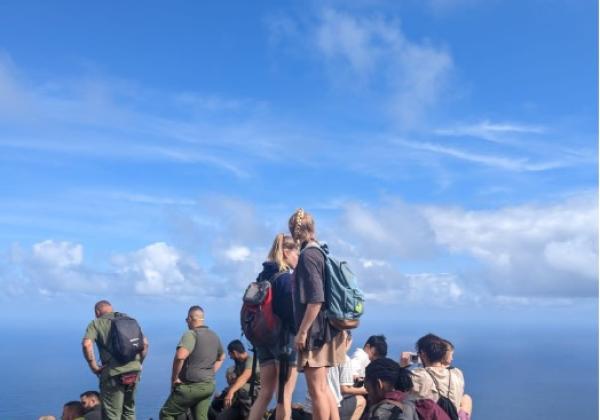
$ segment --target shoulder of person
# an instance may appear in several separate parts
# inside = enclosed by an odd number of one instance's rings
[[[395,403],[390,400],[383,400],[375,405],[371,413],[370,420],[387,420],[392,419],[393,412],[398,410],[398,409],[402,410],[399,403]]]

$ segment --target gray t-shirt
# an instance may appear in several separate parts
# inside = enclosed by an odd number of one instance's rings
[[[182,337],[177,348],[183,347],[191,353],[185,361],[182,369],[179,375],[180,380],[187,383],[210,382],[214,381],[214,363],[224,354],[222,345],[217,335],[206,326],[202,326],[193,330],[188,330]]]

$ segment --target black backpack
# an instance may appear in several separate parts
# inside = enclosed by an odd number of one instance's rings
[[[451,385],[452,371],[452,367],[448,368],[449,373],[449,377],[448,392],[447,396],[443,396],[440,391],[438,383],[434,376],[426,369],[425,370],[430,376],[435,384],[436,390],[439,396],[437,403],[444,411],[449,416],[450,420],[459,420],[457,409],[453,402],[449,398]]]
[[[125,364],[134,360],[138,354],[142,352],[144,347],[144,337],[138,322],[134,319],[124,314],[119,313],[115,313],[115,317],[111,321],[111,326],[108,338],[108,346],[111,356],[121,364]]]

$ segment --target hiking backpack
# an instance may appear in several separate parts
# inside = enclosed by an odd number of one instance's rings
[[[448,391],[447,396],[443,396],[440,391],[439,385],[437,381],[433,375],[426,369],[425,370],[429,375],[433,381],[437,392],[439,396],[437,403],[448,416],[452,420],[459,420],[457,409],[453,402],[449,399],[450,393],[451,382],[452,372],[452,368],[448,368],[449,372],[449,378]]]
[[[326,244],[317,244],[313,243],[308,245],[305,249],[311,248],[315,248],[320,250],[324,257],[325,263],[325,293],[326,315],[330,323],[336,328],[343,330],[356,328],[359,324],[359,319],[362,315],[364,311],[364,295],[357,285],[356,279],[349,267],[346,261],[339,261],[329,255],[329,251]]]
[[[281,334],[281,322],[274,312],[273,307],[273,300],[274,294],[271,282],[266,280],[251,283],[247,288],[243,296],[243,303],[240,315],[241,326],[243,334],[251,342],[253,346],[271,346],[277,342]]]
[[[119,313],[115,313],[115,317],[111,321],[111,326],[108,338],[108,346],[111,356],[121,364],[125,364],[134,360],[138,354],[142,352],[144,347],[144,337],[138,322],[134,319],[124,314]]]

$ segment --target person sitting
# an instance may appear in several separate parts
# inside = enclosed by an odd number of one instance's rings
[[[410,374],[407,370],[402,368],[394,361],[388,358],[381,358],[375,360],[368,365],[365,370],[365,386],[367,391],[370,408],[366,418],[369,420],[419,420],[420,418],[417,412],[414,399],[409,395],[413,385]]]
[[[469,394],[464,394],[461,400],[458,410],[459,418],[462,412],[464,412],[463,419],[469,419],[472,413],[472,399]],[[447,351],[445,356],[441,363],[448,368],[452,367],[453,357],[455,348],[453,344],[448,340],[443,339],[447,346]]]
[[[83,406],[80,401],[70,401],[63,405],[63,412],[61,418],[63,420],[84,420],[84,410]]]
[[[101,400],[100,395],[97,391],[90,390],[85,392],[80,395],[80,401],[84,408],[84,416],[85,420],[102,420]]]
[[[357,348],[352,356],[351,361],[352,374],[356,381],[361,382],[365,376],[365,368],[370,362],[379,358],[387,357],[387,343],[384,335],[373,335],[368,338],[363,348]]]
[[[219,414],[224,410],[224,401],[230,386],[234,384],[236,379],[235,370],[235,366],[229,366],[226,371],[225,374],[227,386],[217,395],[213,399],[210,407],[208,413],[208,420],[215,420]]]
[[[450,361],[448,354],[450,347],[447,341],[433,334],[427,334],[419,339],[416,344],[416,351],[423,365],[412,370],[413,392],[416,396],[438,402],[441,398],[448,399],[454,407],[448,407],[446,411],[454,409],[460,418],[468,420],[471,414],[470,397],[467,397],[461,406],[464,394],[464,375],[460,369],[444,364]],[[405,352],[400,362],[404,367],[410,364]]]
[[[339,411],[341,420],[360,420],[366,406],[366,398],[367,392],[363,385],[355,386],[355,382],[352,373],[351,361],[350,357],[346,355],[346,361],[343,365],[329,369],[334,369],[338,370],[340,391],[343,398],[341,402]],[[348,351],[351,347],[352,343],[352,335],[350,331],[347,331],[346,343]]]
[[[253,357],[246,350],[243,344],[240,340],[234,340],[228,344],[227,349],[230,357],[234,362],[235,381],[229,387],[224,399],[224,410],[217,415],[217,420],[238,419],[244,419],[248,417],[252,403],[253,397],[255,398],[259,391],[260,385],[260,369],[258,365],[253,379],[252,374]],[[251,386],[254,381],[254,387]]]

